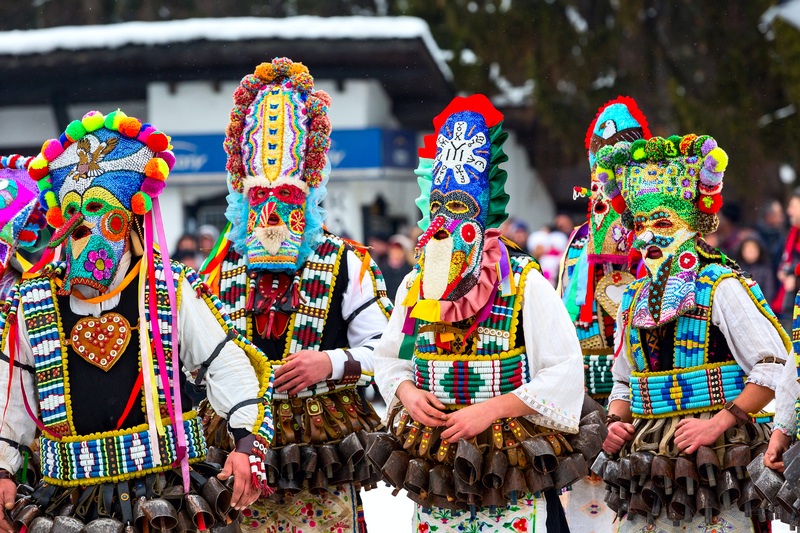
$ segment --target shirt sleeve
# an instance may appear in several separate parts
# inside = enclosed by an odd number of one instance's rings
[[[557,430],[573,433],[577,432],[584,395],[584,378],[582,353],[574,327],[565,308],[550,283],[537,271],[532,269],[527,275],[523,292],[523,311],[522,316],[531,381],[512,392],[536,413],[527,417],[534,423]]]
[[[795,407],[797,401],[800,396],[800,383],[798,383],[797,365],[793,353],[784,365],[776,391],[775,404],[775,414],[773,430],[779,430],[787,435],[792,436],[796,433],[797,423],[797,419]]]
[[[628,356],[628,348],[626,340],[624,337],[625,324],[623,318],[623,310],[620,308],[617,315],[614,337],[614,348],[617,355],[612,366],[612,376],[614,381],[611,393],[608,400],[609,405],[612,401],[621,400],[630,403],[631,399],[630,384],[630,378],[632,370]]]
[[[35,438],[37,426],[25,408],[22,393],[23,388],[33,415],[38,417],[38,396],[34,381],[34,359],[24,319],[21,315],[23,309],[20,304],[18,319],[18,352],[15,356],[15,362],[9,390],[10,365],[9,360],[10,347],[8,341],[3,348],[3,359],[0,363],[0,416],[4,415],[0,439],[0,468],[14,474],[22,466],[22,457],[18,448],[19,445],[30,446]]]
[[[227,419],[230,427],[252,430],[258,417],[258,405],[248,405],[236,410],[232,416],[228,416],[231,409],[243,401],[257,398],[260,390],[257,377],[249,359],[242,349],[233,342],[225,342],[221,351],[211,364],[205,376],[208,399],[215,411]],[[189,281],[184,278],[181,287],[181,298],[179,310],[179,332],[180,356],[184,366],[190,372],[196,370],[226,338],[227,333],[205,301],[197,296]]]
[[[349,284],[343,298],[342,307],[342,316],[349,321],[347,333],[349,351],[353,358],[361,363],[362,373],[374,374],[375,366],[373,353],[380,340],[388,321],[380,306],[370,273],[366,271],[359,284],[362,262],[352,251],[346,250],[346,259]],[[344,367],[347,357],[343,349],[326,350],[331,361],[332,369],[331,380],[338,380],[343,377]]]
[[[783,360],[792,359],[775,325],[758,309],[749,292],[737,278],[727,278],[720,281],[714,294],[712,309],[712,323],[718,327],[725,337],[736,361],[747,375],[747,383],[752,383],[776,390],[783,370],[783,364],[774,362],[773,357]],[[763,362],[766,358],[771,362]]]
[[[407,293],[407,283],[412,274],[406,276],[398,289],[395,301],[397,303],[374,353],[375,359],[375,374],[376,382],[387,406],[385,420],[397,404],[396,391],[398,386],[404,381],[414,382],[413,364],[411,360],[399,359],[399,354],[404,335],[402,329],[408,311],[407,307],[400,305]]]

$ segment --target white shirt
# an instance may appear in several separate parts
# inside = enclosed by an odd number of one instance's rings
[[[772,322],[757,308],[749,293],[737,278],[724,278],[718,285],[714,293],[711,309],[711,323],[717,326],[725,337],[736,362],[747,375],[746,383],[753,383],[776,390],[783,367],[780,363],[760,363],[764,359],[771,356],[786,360],[794,360],[793,351],[788,355],[782,339]],[[617,316],[615,336],[615,348],[619,353],[612,368],[614,383],[609,402],[616,400],[630,401],[630,377],[632,369],[628,355],[627,339],[621,339],[624,326],[622,318],[624,311],[621,306]]]
[[[773,429],[782,431],[785,435],[794,436],[797,424],[797,420],[795,408],[795,404],[800,396],[800,383],[798,382],[797,365],[793,355],[787,361],[781,374],[776,393],[775,406],[775,416]]]
[[[197,296],[190,283],[184,278],[181,285],[181,298],[178,312],[180,359],[186,369],[191,372],[200,366],[227,335],[206,302]],[[212,406],[221,416],[226,417],[231,408],[243,401],[257,397],[259,389],[257,378],[246,354],[234,342],[227,342],[218,356],[209,367],[206,376],[208,398]],[[33,442],[37,428],[24,407],[19,381],[22,378],[28,402],[34,414],[38,414],[38,399],[33,374],[15,367],[8,406],[0,437],[28,446]],[[97,316],[116,307],[119,303],[120,295],[115,296],[99,304],[91,304],[81,301],[72,294],[70,301],[71,310],[81,316]],[[34,367],[34,359],[21,307],[18,316],[19,332],[17,362]],[[256,420],[258,409],[257,405],[248,405],[235,411],[229,422],[230,427],[252,430]],[[14,473],[21,465],[22,460],[18,450],[4,441],[0,441],[0,468]],[[6,406],[6,392],[8,388],[9,364],[0,364],[0,414]],[[109,291],[118,286],[126,275],[131,259],[130,252],[125,252]],[[81,285],[78,290],[87,298],[98,295],[97,291]],[[8,356],[8,345],[3,347],[3,353]]]
[[[531,380],[511,392],[536,413],[527,417],[533,423],[560,431],[571,433],[577,432],[584,395],[584,377],[582,352],[572,323],[564,306],[551,285],[538,271],[531,269],[527,275],[522,296],[522,321]],[[375,351],[376,363],[376,380],[388,407],[387,416],[397,403],[396,390],[400,383],[407,380],[415,383],[413,361],[397,358],[404,335],[402,329],[408,310],[405,306],[399,305],[394,311],[381,341]],[[399,288],[395,302],[402,302],[406,295],[409,274]]]

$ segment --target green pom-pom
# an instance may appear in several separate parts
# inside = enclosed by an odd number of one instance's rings
[[[701,135],[694,140],[693,147],[693,155],[700,157],[702,157],[702,147],[705,142],[712,137],[708,135]]]
[[[50,208],[57,207],[58,203],[54,192],[52,191],[47,191],[49,192],[45,192],[44,198],[46,203],[49,209]]]
[[[646,143],[645,151],[648,159],[652,161],[657,161],[665,158],[665,147],[667,143],[665,139],[658,137],[653,137]]]
[[[50,181],[50,176],[48,173],[48,175],[38,181],[37,180],[37,185],[40,191],[45,191],[52,188],[51,179]]]
[[[119,109],[108,114],[105,118],[104,124],[106,128],[111,129],[113,129],[114,121],[115,117],[119,111]]]
[[[637,162],[640,162],[645,160],[647,156],[646,151],[647,140],[643,139],[638,139],[632,143],[630,152],[633,160]]]
[[[680,144],[681,138],[677,136],[671,136],[665,140],[664,147],[664,152],[667,157],[677,157],[680,153]]]
[[[607,198],[611,198],[616,190],[617,186],[616,180],[608,180],[603,186],[603,193]]]
[[[67,137],[73,142],[78,140],[83,137],[87,133],[85,128],[80,120],[73,120],[67,127],[65,132]]]
[[[613,151],[612,158],[615,165],[624,165],[630,161],[630,144],[626,142],[619,142],[613,146]]]
[[[614,164],[613,151],[613,146],[603,146],[596,154],[596,160],[599,167],[606,168],[613,168]]]

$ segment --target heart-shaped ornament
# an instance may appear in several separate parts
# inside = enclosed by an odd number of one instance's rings
[[[85,317],[80,319],[72,329],[70,337],[70,343],[75,351],[86,361],[106,371],[110,370],[124,352],[131,338],[131,328],[129,323],[121,314],[110,312],[97,317]]]
[[[597,284],[595,291],[595,299],[610,316],[616,317],[625,290],[629,284],[635,281],[635,277],[628,272],[620,271],[614,271],[604,276]]]

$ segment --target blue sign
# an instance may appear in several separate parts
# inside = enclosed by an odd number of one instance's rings
[[[331,146],[327,155],[333,169],[367,169],[388,167],[412,169],[416,167],[416,132],[404,130],[388,130],[377,128],[367,128],[358,130],[334,130],[331,135]],[[198,135],[186,134],[173,136],[172,141],[176,162],[172,172],[178,174],[225,173],[227,158],[223,148],[224,134],[206,134]]]

